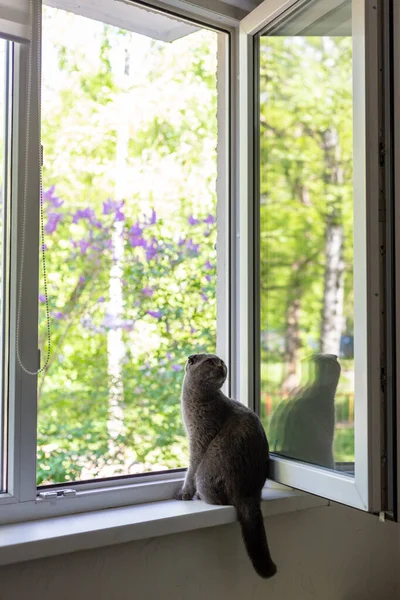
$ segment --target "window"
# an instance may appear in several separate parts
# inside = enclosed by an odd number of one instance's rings
[[[43,173],[47,267],[52,339],[51,359],[38,382],[38,449],[37,484],[48,484],[185,467],[187,458],[186,437],[181,423],[180,392],[185,359],[192,351],[216,352],[217,340],[217,66],[218,33],[164,17],[165,25],[177,28],[174,41],[166,41],[44,6],[43,21],[43,59],[42,140],[45,159]],[[45,300],[41,283],[39,337],[43,347],[47,330]],[[81,33],[71,38],[70,30]],[[147,12],[137,9],[139,17]]]
[[[3,160],[11,211],[3,211],[2,323],[4,384],[9,386],[1,407],[1,518],[8,522],[171,498],[180,484],[187,458],[179,398],[185,358],[194,349],[220,353],[230,365],[228,392],[260,413],[271,442],[271,479],[361,509],[394,517],[395,397],[390,386],[394,339],[390,313],[393,246],[385,220],[393,217],[391,142],[390,36],[382,35],[391,24],[386,3],[360,0],[265,1],[239,21],[237,10],[221,1],[218,15],[192,3],[188,11],[136,5],[132,2],[100,3],[49,0],[42,13],[43,40],[36,16],[28,28],[29,1],[22,19],[0,32],[2,38],[13,42],[9,89],[4,88],[7,121]],[[41,243],[39,206],[40,138],[43,144],[43,217],[52,357],[46,365],[47,325],[43,263],[37,260]],[[22,369],[17,360],[17,340],[26,370],[36,372],[39,346],[42,351],[42,372],[36,378]],[[38,116],[40,49],[43,59],[40,132]],[[21,302],[21,331],[16,340],[18,298]],[[21,253],[24,213],[26,218],[25,252]],[[32,4],[39,14],[40,0]],[[22,286],[18,285],[23,260]]]
[[[255,335],[250,340],[249,362],[255,365],[253,390],[264,425],[268,432],[272,454],[272,476],[278,481],[368,510],[381,505],[380,493],[383,474],[379,458],[386,442],[380,435],[381,408],[384,403],[379,371],[387,359],[384,348],[384,306],[383,265],[373,259],[385,246],[385,236],[379,228],[379,200],[383,174],[379,160],[379,128],[380,118],[378,66],[380,51],[375,37],[377,24],[382,15],[375,4],[346,1],[316,2],[263,4],[243,21],[244,51],[255,58],[247,79],[253,83],[254,98],[248,91],[249,156],[254,158],[254,181],[249,187],[249,222],[254,227],[249,246],[250,292],[254,294]],[[374,62],[370,62],[366,71],[365,56],[374,56]]]

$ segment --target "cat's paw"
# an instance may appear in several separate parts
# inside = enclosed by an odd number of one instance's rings
[[[192,500],[194,493],[191,493],[190,491],[183,489],[179,490],[175,496],[175,499],[187,501]]]

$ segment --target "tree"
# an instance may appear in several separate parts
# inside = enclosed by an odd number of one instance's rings
[[[135,110],[124,116],[129,139],[123,188],[115,194],[115,160],[119,137],[115,107],[121,92],[111,65],[123,32],[46,6],[44,24],[44,52],[53,59],[44,63],[43,124],[46,238],[52,327],[53,357],[40,382],[38,449],[38,482],[60,482],[80,478],[176,467],[184,464],[186,443],[180,416],[180,391],[185,357],[194,350],[214,351],[216,335],[216,255],[215,196],[217,127],[216,120],[216,33],[200,31],[172,44],[153,42],[132,34],[135,52],[144,51],[130,93],[137,99]],[[119,362],[117,382],[124,395],[118,401],[123,413],[123,425],[115,436],[110,449],[109,362],[107,347],[111,332],[116,334],[126,350]],[[122,287],[122,311],[111,314],[109,288],[116,244],[125,249],[118,259],[118,280]],[[40,310],[40,333],[44,341],[44,311]],[[72,28],[78,33],[73,40],[68,33]]]

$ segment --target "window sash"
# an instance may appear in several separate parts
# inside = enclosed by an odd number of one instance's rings
[[[381,168],[379,163],[380,113],[379,62],[380,58],[378,10],[373,9],[376,4],[363,0],[353,0],[353,66],[354,198],[354,261],[357,266],[354,273],[355,317],[355,394],[357,404],[355,415],[355,479],[336,472],[273,455],[271,459],[271,478],[278,482],[365,510],[376,512],[381,510],[381,493],[382,479],[380,459],[383,440],[381,436],[381,384],[380,379],[381,357],[381,281],[379,213],[380,182]],[[254,383],[249,379],[246,392],[249,398],[259,398],[260,373],[259,368],[259,250],[257,212],[257,182],[259,167],[257,154],[258,140],[255,133],[258,127],[257,99],[255,95],[257,77],[256,50],[256,35],[269,25],[282,21],[308,2],[300,1],[265,0],[241,22],[240,34],[241,84],[242,113],[241,122],[240,168],[247,174],[241,190],[241,218],[248,237],[247,254],[241,262],[242,281],[247,281],[247,288],[242,293],[245,299],[254,298],[254,302],[242,303],[242,320],[249,324],[246,340],[247,363],[242,370],[249,372],[254,367]]]

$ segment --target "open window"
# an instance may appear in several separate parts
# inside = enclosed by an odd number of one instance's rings
[[[248,155],[255,168],[249,165],[248,205],[252,213],[248,220],[254,229],[249,242],[250,287],[254,300],[254,336],[249,336],[249,364],[254,366],[254,394],[270,443],[272,455],[272,477],[278,481],[364,510],[381,510],[381,414],[382,398],[381,375],[384,364],[382,265],[379,258],[383,243],[378,216],[382,186],[380,155],[382,144],[379,62],[381,55],[379,42],[380,8],[376,2],[331,0],[307,2],[264,2],[242,22],[242,52],[247,53],[248,70],[244,85],[248,103]]]
[[[247,14],[223,1],[213,8],[154,0],[147,4],[131,2],[52,0],[41,9],[41,0],[31,2],[36,14],[30,27],[29,3],[22,0],[4,30],[8,77],[4,92],[5,103],[1,299],[3,387],[8,386],[0,406],[0,499],[8,522],[172,498],[182,481],[186,457],[179,402],[183,363],[192,349],[218,352],[229,364],[230,381],[226,391],[259,412],[271,444],[271,480],[371,512],[387,511],[394,496],[388,454],[390,433],[388,406],[395,406],[387,385],[391,335],[388,311],[388,231],[383,224],[387,199],[387,114],[382,35],[386,3],[360,0],[268,0]],[[42,154],[42,222],[38,203]],[[46,362],[49,317],[52,353]],[[38,368],[38,347],[42,348],[41,373],[31,376]],[[41,97],[38,75],[42,56]]]

